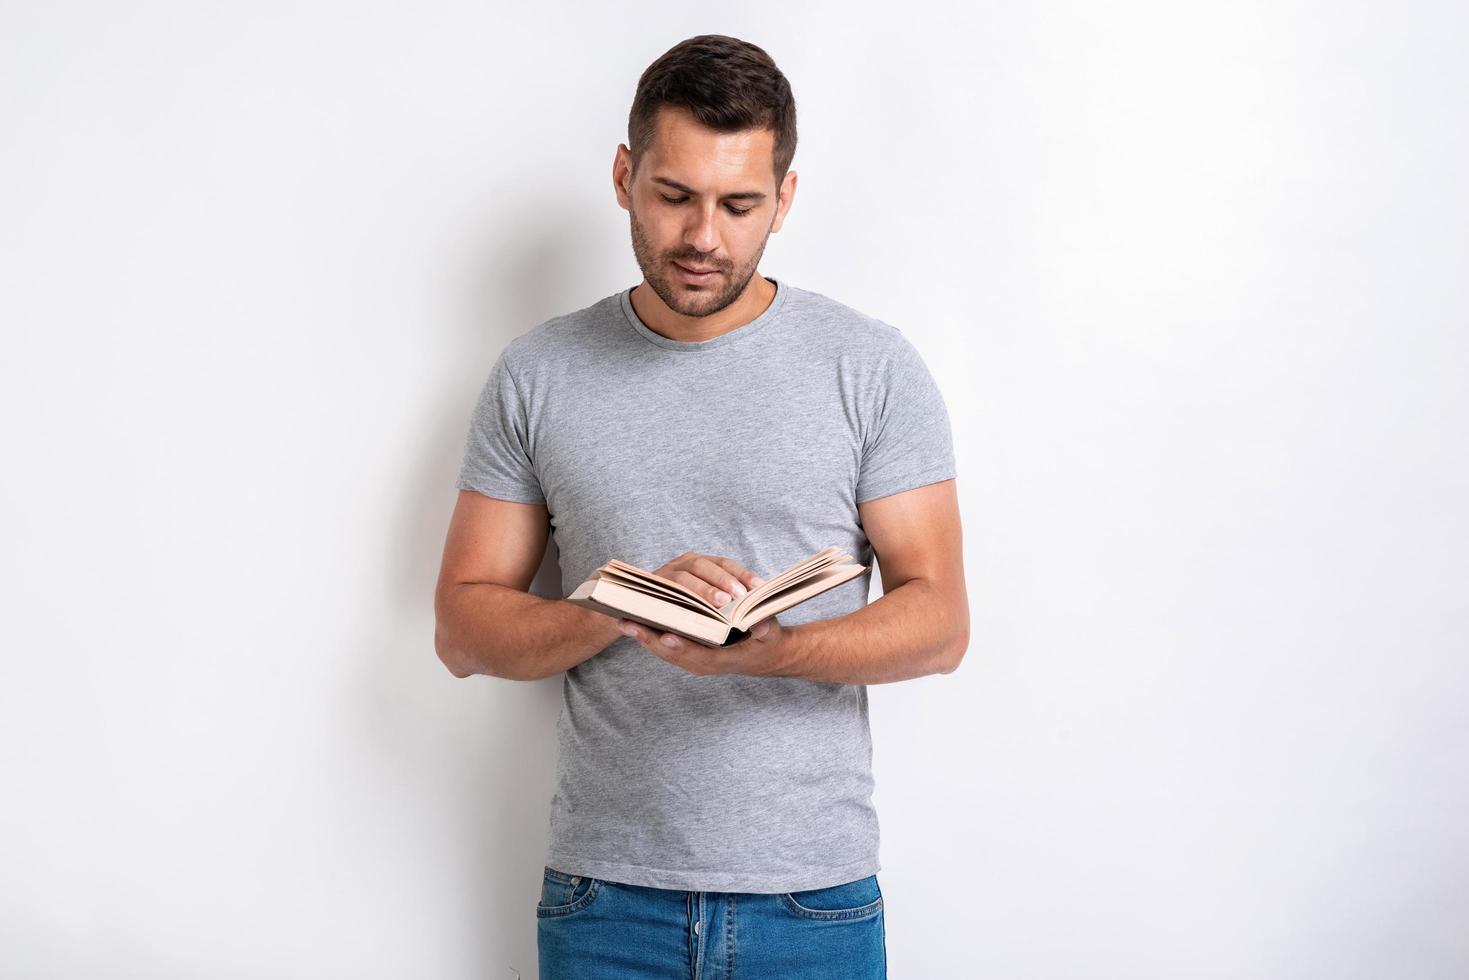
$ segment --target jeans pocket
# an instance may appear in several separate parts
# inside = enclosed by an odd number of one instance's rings
[[[784,893],[780,895],[781,904],[789,912],[801,918],[825,920],[860,920],[873,917],[882,911],[883,901],[876,874],[862,879],[824,888]]]
[[[594,901],[604,885],[601,880],[590,877],[569,875],[547,866],[544,869],[541,893],[536,909],[538,918],[560,917],[581,911]]]

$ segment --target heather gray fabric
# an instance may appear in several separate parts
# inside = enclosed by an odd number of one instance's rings
[[[857,503],[957,476],[946,404],[917,350],[897,329],[828,298],[772,279],[778,290],[768,309],[750,323],[706,342],[676,342],[652,331],[635,316],[627,290],[541,324],[510,343],[493,366],[474,411],[458,486],[502,499],[548,505],[566,595],[611,557],[651,570],[687,551],[732,557],[765,578],[832,544],[871,567],[872,548],[859,523]],[[556,788],[551,801],[548,865],[566,873],[661,888],[722,892],[786,892],[828,887],[874,874],[880,869],[866,687],[787,678],[692,675],[659,658],[631,638],[623,637],[564,675]],[[785,626],[842,616],[866,605],[870,571],[780,615]]]

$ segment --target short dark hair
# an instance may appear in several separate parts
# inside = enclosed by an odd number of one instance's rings
[[[795,152],[797,137],[795,101],[789,83],[767,52],[755,44],[725,35],[711,34],[691,37],[675,45],[647,67],[640,78],[629,116],[628,141],[634,174],[643,153],[653,140],[658,112],[663,105],[686,108],[701,124],[725,134],[758,127],[773,130],[774,173],[778,187],[788,171]]]

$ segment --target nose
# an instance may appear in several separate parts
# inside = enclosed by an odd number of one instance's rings
[[[694,216],[685,234],[685,243],[702,254],[711,254],[717,250],[719,238],[715,222],[715,206],[711,206],[701,211],[693,211]]]

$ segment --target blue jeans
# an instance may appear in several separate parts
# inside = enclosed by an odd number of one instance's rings
[[[886,956],[883,902],[876,875],[831,887],[788,893],[716,893],[669,890],[569,875],[546,866],[536,914],[540,980],[886,980]]]

